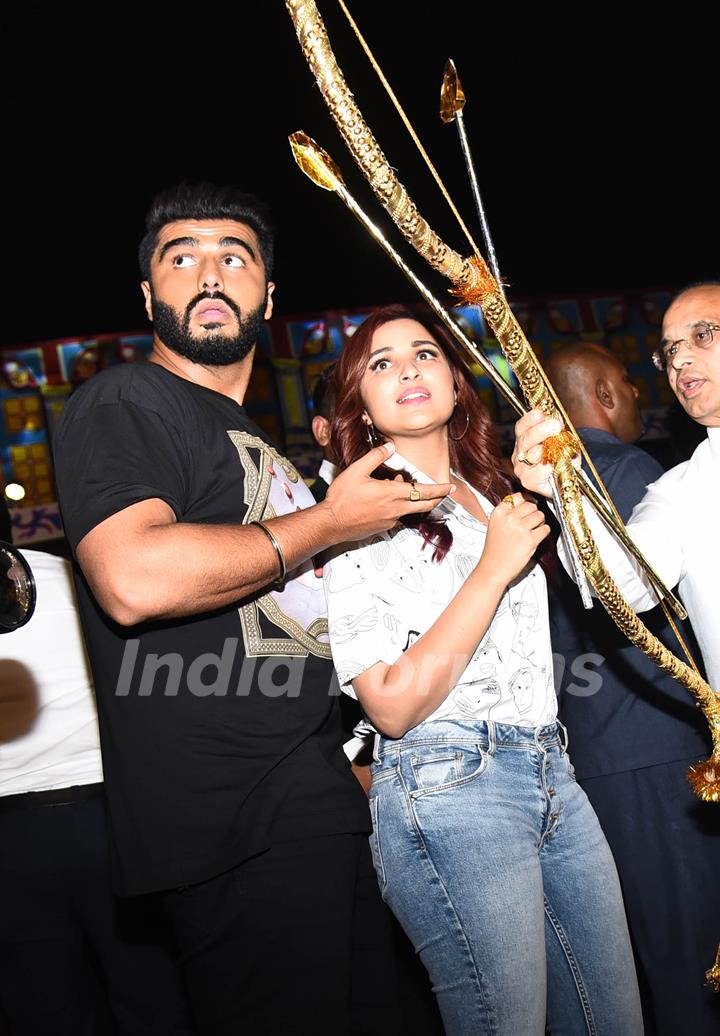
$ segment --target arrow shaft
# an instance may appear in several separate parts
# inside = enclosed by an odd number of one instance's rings
[[[466,130],[462,110],[458,110],[455,114],[455,121],[457,126],[461,146],[481,227],[488,263],[501,292],[505,295],[500,276],[499,266],[481,196]]]

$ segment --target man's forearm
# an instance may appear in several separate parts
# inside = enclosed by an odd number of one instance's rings
[[[184,522],[160,523],[148,525],[129,540],[120,539],[124,549],[113,550],[112,545],[103,552],[102,563],[84,564],[82,543],[78,551],[78,558],[101,605],[114,620],[124,625],[134,625],[138,622],[198,614],[233,604],[270,586],[280,575],[279,559],[271,541],[261,529],[251,525],[203,525]],[[308,509],[262,522],[271,530],[281,549],[288,575],[306,560],[342,538],[330,506],[324,502]]]

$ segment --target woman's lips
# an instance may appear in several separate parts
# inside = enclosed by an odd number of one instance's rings
[[[424,390],[412,390],[400,396],[397,400],[398,404],[404,405],[407,404],[417,404],[425,402],[430,398],[430,394]]]

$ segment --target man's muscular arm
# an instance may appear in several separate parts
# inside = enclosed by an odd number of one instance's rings
[[[166,502],[154,497],[129,506],[101,522],[82,538],[77,548],[77,559],[99,604],[113,620],[124,625],[201,613],[235,603],[271,584],[279,576],[279,562],[274,548],[262,530],[250,525],[203,525],[177,521],[174,513]],[[335,479],[324,502],[313,507],[266,522],[282,549],[288,573],[308,558],[337,543],[356,540],[391,527],[401,515],[429,510],[451,490],[451,485],[417,485],[422,499],[410,503],[408,483],[400,481],[382,481],[371,478],[371,472],[387,459],[393,447],[377,446]]]

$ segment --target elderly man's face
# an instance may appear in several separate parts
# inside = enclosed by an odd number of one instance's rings
[[[688,415],[700,424],[710,427],[720,426],[720,331],[714,331],[712,344],[705,349],[694,348],[689,341],[692,333],[698,324],[720,325],[720,285],[690,289],[673,302],[666,313],[663,322],[662,340],[664,346],[675,343],[676,347],[675,354],[669,359],[667,371],[670,386]]]

